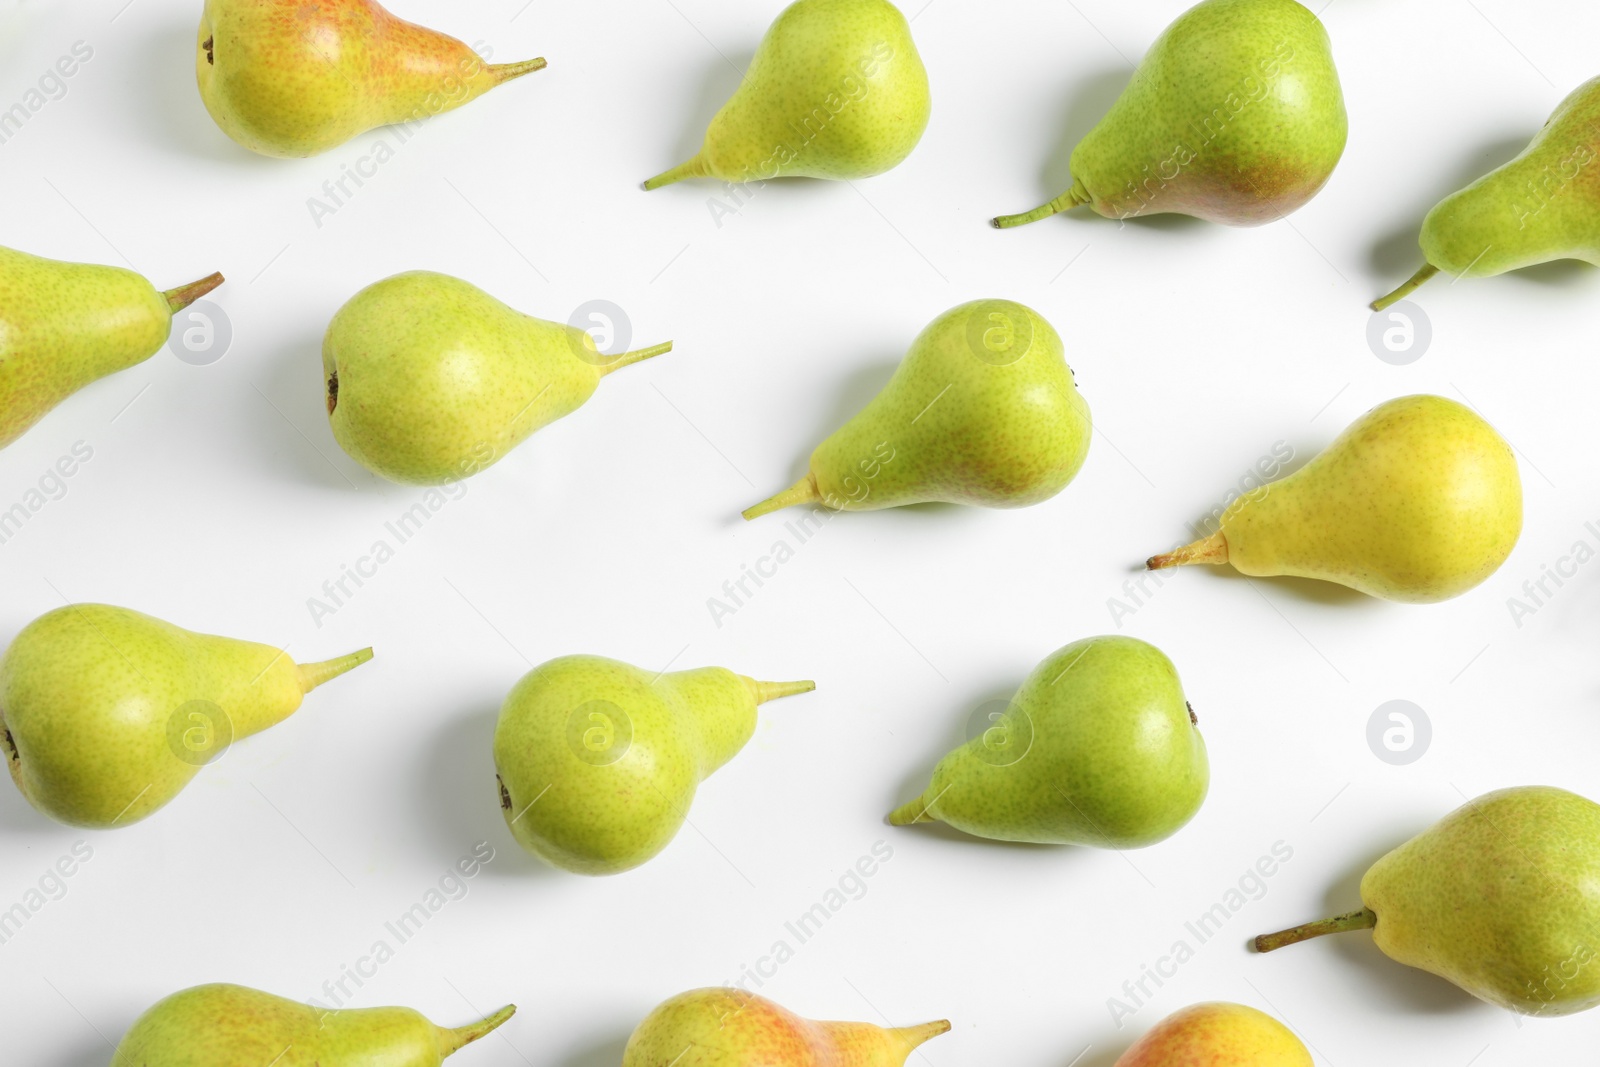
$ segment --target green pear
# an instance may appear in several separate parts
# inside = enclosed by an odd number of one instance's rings
[[[1122,219],[1162,213],[1179,213],[1230,225],[1256,225],[1282,218],[1308,202],[1328,181],[1346,146],[1347,117],[1326,31],[1315,15],[1294,0],[1203,0],[1173,22],[1153,44],[1114,106],[1074,149],[1069,164],[1073,184],[1060,196],[1029,212],[995,218],[992,225],[1007,229],[1085,204],[1106,218]]]
[[[401,20],[371,0],[206,0],[197,36],[196,70],[201,96],[211,117],[228,136],[249,150],[276,157],[307,157],[329,150],[370,129],[403,123],[408,136],[423,120],[464,105],[501,84],[546,66],[544,59],[490,66],[460,40]]]
[[[477,1023],[457,1029],[443,1029],[409,1008],[324,1010],[237,985],[213,984],[194,987],[174,994],[157,1003],[136,1021],[116,1050],[111,1067],[341,1067],[438,1067],[445,1058],[496,1029],[516,1012],[510,1005]]]
[[[1313,1067],[1313,1060],[1305,1046],[1282,1022],[1252,1007],[1224,1002],[1197,1004],[1166,1017],[1116,1060],[1114,1067],[1296,1067]]]
[[[322,663],[299,665],[272,646],[195,633],[126,608],[80,603],[48,612],[25,627],[0,659],[0,722],[10,774],[24,797],[38,810],[66,824],[95,828],[121,827],[143,819],[173,799],[205,763],[219,756],[231,741],[249,736],[288,718],[299,706],[305,693],[370,659],[371,648]]]
[[[763,38],[737,91],[711,121],[700,152],[692,159],[643,183],[647,191],[690,177],[712,177],[728,182],[747,182],[794,176],[847,180],[869,177],[889,170],[905,159],[920,140],[930,115],[928,78],[903,14],[887,0],[796,0],[780,14]]]
[[[1360,881],[1363,910],[1256,938],[1255,947],[1262,953],[1328,933],[1371,928],[1376,945],[1395,961],[1439,975],[1484,1001],[1522,1014],[1554,1016],[1576,1013],[1600,1004],[1600,948],[1594,943],[1600,926],[1600,806],[1581,796],[1553,787],[1522,787],[1495,791],[1473,800],[1375,862]]]
[[[754,733],[758,704],[814,689],[814,682],[762,683],[718,667],[667,673],[651,672],[599,656],[577,655],[550,660],[524,676],[508,695],[500,711],[493,747],[503,814],[516,840],[528,851],[563,869],[589,875],[614,874],[639,866],[658,854],[681,828],[699,783],[739,752]]]
[[[955,307],[924,328],[886,386],[861,412],[823,442],[812,454],[807,475],[788,489],[742,512],[748,520],[788,506],[821,503],[836,510],[863,511],[934,501],[1005,508],[1030,506],[1055,496],[1073,479],[1085,460],[1091,436],[1091,415],[1063,355],[1062,341],[1050,324],[1028,307],[1006,300],[981,300]]]
[[[1143,848],[1173,835],[1196,814],[1206,795],[1210,778],[1206,748],[1172,662],[1158,649],[1132,637],[1100,636],[1075,642],[1053,653],[1030,674],[1006,707],[978,724],[984,729],[940,761],[924,794],[888,816],[893,826],[938,820],[969,834],[1004,841],[1078,844],[1117,849]]]
[[[92,382],[145,361],[169,340],[172,316],[224,282],[220,273],[163,294],[137,273],[115,267],[58,262],[0,247],[0,448],[10,444],[67,397]]]
[[[1428,394],[1395,398],[1368,411],[1301,470],[1238,497],[1223,513],[1217,531],[1203,539],[1146,561],[1150,570],[1189,564],[1230,564],[1246,576],[1290,575],[1336,582],[1376,597],[1408,603],[1431,603],[1453,598],[1480,584],[1504,562],[1519,538],[1522,522],[1522,490],[1515,457],[1507,442],[1475,412],[1452,400]]]
[[[1555,260],[1572,259],[1600,266],[1600,200],[1596,200],[1593,174],[1583,172],[1600,157],[1594,146],[1600,131],[1600,77],[1575,89],[1560,105],[1521,155],[1437,204],[1424,219],[1419,240],[1426,265],[1401,287],[1371,304],[1379,312],[1409,295],[1440,271],[1458,277],[1488,277]]]
[[[625,1048],[622,1067],[828,1067],[901,1067],[913,1049],[950,1029],[949,1021],[942,1020],[904,1028],[886,1028],[860,1022],[818,1022],[802,1018],[769,1000],[737,988],[705,988],[682,993],[659,1005],[634,1031]]]
[[[327,408],[334,436],[347,453],[371,471],[396,482],[431,486],[456,481],[487,468],[538,429],[578,409],[593,393],[602,377],[622,367],[671,350],[671,342],[614,356],[600,354],[591,335],[575,326],[542,320],[517,312],[467,282],[441,274],[419,271],[396,275],[362,290],[336,314],[325,335],[323,357]]]

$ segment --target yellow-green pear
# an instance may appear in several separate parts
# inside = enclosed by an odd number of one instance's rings
[[[237,985],[213,984],[185,989],[158,1002],[135,1022],[115,1051],[111,1067],[439,1067],[445,1058],[498,1028],[515,1013],[510,1005],[474,1024],[456,1029],[441,1028],[409,1008],[322,1009]]]
[[[643,864],[667,846],[684,822],[699,783],[739,752],[754,733],[758,704],[814,689],[812,681],[764,683],[715,667],[660,674],[590,654],[552,659],[518,681],[501,708],[493,745],[503,815],[518,843],[555,866],[585,875],[614,874]]]
[[[1502,789],[1476,798],[1377,861],[1360,880],[1362,910],[1255,938],[1256,949],[1265,952],[1331,933],[1371,928],[1375,944],[1395,961],[1436,974],[1490,1004],[1527,1015],[1560,1016],[1587,1010],[1600,1004],[1600,947],[1594,942],[1600,926],[1600,804],[1553,786]]]
[[[1222,1002],[1196,1004],[1166,1017],[1117,1059],[1114,1067],[1313,1067],[1313,1059],[1303,1043],[1289,1029],[1272,1016],[1246,1005]]]
[[[748,182],[794,176],[846,180],[869,177],[893,168],[908,156],[923,135],[931,109],[928,77],[903,14],[888,0],[797,0],[784,9],[763,38],[737,91],[710,122],[701,150],[694,158],[643,183],[648,191],[689,177],[710,177],[729,182]]]
[[[223,283],[221,273],[166,292],[158,292],[146,279],[131,271],[115,267],[59,262],[0,247],[0,447],[8,446],[67,397],[92,382],[145,361],[169,340],[173,315]]]
[[[1400,602],[1427,603],[1451,599],[1480,584],[1505,561],[1518,540],[1522,524],[1522,490],[1516,461],[1510,446],[1484,419],[1458,402],[1437,396],[1417,395],[1389,400],[1366,413],[1301,470],[1238,497],[1222,515],[1218,530],[1206,538],[1146,561],[1151,570],[1189,564],[1228,564],[1249,576],[1291,575],[1336,582],[1376,597]]]
[[[267,156],[307,157],[333,148],[366,131],[399,122],[410,128],[430,117],[458,108],[501,84],[546,66],[543,59],[490,66],[460,40],[397,18],[373,0],[206,0],[197,36],[196,71],[202,100],[217,125],[240,145]]]
[[[95,828],[121,827],[143,819],[173,799],[204,764],[219,756],[231,742],[273,726],[294,712],[311,689],[371,659],[371,648],[324,662],[298,665],[284,652],[272,646],[195,633],[129,609],[97,604],[75,604],[49,612],[26,626],[0,658],[0,724],[10,775],[25,798],[38,810],[66,824]]]
[[[598,352],[593,336],[578,327],[521,314],[465,281],[437,273],[414,271],[383,280],[359,292],[336,314],[325,334],[323,360],[327,410],[335,439],[350,456],[375,473],[402,484],[434,485],[457,481],[488,468],[535,431],[581,407],[607,373],[671,350],[671,342],[612,356]]]
[[[1065,360],[1061,338],[1039,313],[1012,301],[989,299],[963,304],[942,314],[921,332],[889,382],[866,407],[813,451],[807,475],[792,486],[741,513],[748,520],[788,506],[821,504],[834,510],[863,511],[934,501],[1002,508],[1027,507],[1055,496],[1073,479],[1087,456],[1092,429],[1090,411]]]

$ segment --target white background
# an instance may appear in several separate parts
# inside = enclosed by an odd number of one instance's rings
[[[1435,340],[1420,362],[1395,368],[1368,350],[1366,303],[1417,268],[1416,228],[1433,202],[1516,153],[1566,93],[1592,75],[1600,13],[1561,0],[1335,0],[1324,12],[1350,109],[1350,146],[1325,192],[1286,222],[1243,231],[1164,217],[1126,226],[1085,215],[997,233],[986,218],[1030,207],[1066,188],[1068,155],[1184,0],[930,0],[912,23],[936,101],[926,138],[898,170],[864,182],[773,184],[716,226],[707,182],[643,194],[639,181],[689,156],[781,3],[710,0],[395,2],[396,13],[550,67],[431,124],[318,229],[306,202],[385,134],[294,163],[249,155],[213,127],[193,87],[195,0],[0,1],[0,107],[10,107],[80,39],[95,56],[0,152],[1,243],[59,259],[131,264],[166,289],[220,268],[235,341],[219,363],[190,367],[169,353],[83,390],[0,456],[0,508],[11,506],[78,440],[94,457],[0,552],[0,638],[67,600],[125,604],[195,629],[274,642],[304,661],[374,644],[376,661],[311,696],[292,720],[235,748],[153,819],[107,834],[57,827],[0,787],[0,909],[17,901],[79,840],[95,855],[0,953],[6,1061],[46,1067],[96,1066],[143,1008],[180,987],[222,979],[309,999],[481,840],[496,857],[352,1002],[411,1005],[450,1025],[513,1000],[522,1012],[461,1064],[613,1066],[633,1025],[669,994],[736,978],[880,839],[894,857],[761,991],[809,1017],[955,1023],[921,1053],[931,1063],[1105,1066],[1158,1018],[1200,999],[1241,1000],[1280,1013],[1327,1066],[1569,1063],[1592,1055],[1600,1016],[1523,1021],[1381,956],[1364,933],[1255,957],[1247,936],[1357,906],[1356,880],[1371,860],[1471,797],[1498,787],[1547,782],[1598,797],[1600,566],[1588,567],[1518,627],[1506,602],[1600,520],[1593,447],[1595,277],[1568,264],[1421,291]],[[1512,559],[1482,587],[1443,606],[1395,606],[1311,584],[1185,571],[1120,623],[1177,663],[1211,749],[1212,794],[1176,838],[1139,853],[1003,846],[929,828],[889,829],[882,814],[915,795],[980,702],[1005,695],[1053,648],[1116,627],[1107,605],[1146,554],[1175,544],[1279,440],[1305,461],[1373,403],[1418,390],[1468,400],[1515,445],[1522,462],[1528,524]],[[530,314],[561,320],[591,298],[625,307],[638,345],[671,337],[675,352],[608,378],[587,406],[479,476],[319,629],[306,605],[421,495],[377,480],[340,453],[323,414],[319,340],[332,313],[364,284],[412,267],[459,274]],[[951,305],[991,295],[1035,306],[1061,331],[1097,428],[1086,469],[1053,501],[1018,513],[933,507],[839,517],[719,629],[705,603],[782,534],[781,519],[744,524],[736,512],[797,478],[813,445],[875,393],[920,327]],[[659,858],[631,874],[595,881],[548,869],[516,849],[497,810],[489,743],[500,698],[536,662],[581,651],[655,667],[718,664],[764,678],[815,677],[817,693],[766,706],[753,743],[701,789],[686,829]],[[1106,1006],[1280,840],[1294,857],[1119,1030]],[[1368,749],[1368,716],[1396,697],[1424,707],[1435,735],[1423,759],[1396,768]]]

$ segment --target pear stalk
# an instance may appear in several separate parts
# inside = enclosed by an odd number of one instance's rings
[[[545,68],[548,64],[542,56],[530,60],[514,63],[490,65],[487,69],[488,74],[494,79],[496,86],[500,85],[525,75]]]
[[[221,273],[214,273],[205,278],[162,294],[173,314],[189,306],[221,285],[226,280]]]
[[[809,474],[792,486],[741,512],[743,518],[748,521],[791,506],[821,502],[822,499],[813,475]]]
[[[1219,531],[1203,539],[1169,552],[1150,557],[1145,563],[1148,570],[1157,570],[1186,565],[1203,564],[1218,565],[1228,563],[1229,553],[1226,537]]]
[[[464,1027],[453,1029],[439,1028],[440,1057],[448,1057],[467,1045],[476,1041],[492,1032],[511,1018],[517,1010],[515,1005],[508,1005],[476,1023]]]
[[[925,822],[938,821],[928,814],[928,806],[920,796],[914,800],[894,810],[887,818],[889,824],[895,826],[902,826]]]
[[[991,221],[991,225],[998,229],[1010,228],[1034,222],[1066,210],[1090,203],[1092,199],[1080,181],[1074,181],[1073,186],[1059,196],[1042,205],[1024,213],[994,217]]]
[[[948,1020],[938,1020],[914,1026],[890,1029],[891,1034],[905,1045],[908,1051],[914,1049],[931,1039],[950,1031],[951,1025]]]
[[[701,156],[697,156],[692,159],[645,181],[642,186],[645,191],[650,191],[688,178],[708,176]]]
[[[1392,292],[1372,302],[1370,306],[1373,311],[1380,312],[1407,297],[1422,285],[1439,273],[1439,269],[1431,264],[1427,264],[1402,285]]]
[[[758,705],[774,700],[813,691],[816,687],[815,682],[810,680],[783,682],[768,682],[749,679],[755,700]]]
[[[1328,934],[1375,928],[1378,916],[1370,909],[1364,908],[1359,911],[1349,913],[1325,920],[1321,920],[1274,933],[1257,937],[1253,943],[1256,951],[1264,953],[1306,940]]]
[[[308,693],[319,686],[371,660],[373,656],[373,649],[369,647],[334,659],[314,663],[297,665],[304,692]]]
[[[645,348],[623,353],[600,365],[601,374],[608,374],[622,368],[671,351],[673,347],[673,342],[669,341]]]

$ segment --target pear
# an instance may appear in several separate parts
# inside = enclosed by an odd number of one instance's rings
[[[197,36],[196,68],[201,98],[214,121],[233,140],[256,153],[280,157],[306,157],[327,151],[368,130],[400,122],[409,128],[426,119],[461,106],[506,82],[546,66],[544,59],[490,66],[460,40],[401,20],[371,0],[206,0]]]
[[[913,1049],[950,1029],[950,1022],[942,1020],[904,1028],[883,1028],[869,1023],[813,1021],[799,1017],[774,1002],[737,988],[703,988],[680,994],[657,1006],[635,1029],[625,1048],[622,1067],[773,1067],[780,1064],[795,1067],[901,1067]]]
[[[893,826],[938,820],[970,834],[1003,841],[1082,844],[1115,849],[1141,848],[1172,836],[1196,814],[1208,791],[1209,769],[1205,744],[1172,663],[1160,650],[1142,641],[1123,636],[1101,636],[1075,642],[1053,653],[1028,676],[1001,715],[993,716],[985,730],[941,759],[923,795],[888,816]]]
[[[524,676],[508,695],[500,711],[493,746],[503,815],[519,845],[553,865],[584,875],[614,874],[639,866],[658,854],[681,828],[699,783],[738,753],[754,733],[758,704],[815,689],[812,681],[764,683],[715,667],[668,673],[651,672],[599,656],[577,655],[550,660]]]
[[[1117,219],[1175,212],[1230,225],[1256,225],[1284,217],[1309,201],[1329,179],[1346,145],[1347,117],[1326,31],[1315,15],[1294,0],[1204,0],[1184,13],[1156,40],[1113,107],[1074,149],[1070,160],[1071,188],[1032,211],[993,219],[996,228],[1015,227],[1085,204],[1104,217]]]
[[[457,1029],[440,1028],[412,1009],[390,1007],[326,1011],[237,985],[213,984],[194,987],[174,994],[157,1003],[136,1021],[116,1050],[111,1067],[342,1067],[439,1067],[445,1058],[496,1029],[515,1013],[510,1005],[477,1023]]]
[[[869,177],[889,170],[905,159],[920,140],[930,115],[928,78],[903,14],[887,0],[796,0],[780,14],[763,38],[737,91],[711,121],[700,152],[692,159],[643,183],[647,191],[690,177],[712,177],[728,182],[747,182],[794,176],[846,180]]]
[[[1013,301],[989,299],[963,304],[943,314],[922,331],[884,389],[858,414],[813,452],[807,475],[788,489],[742,512],[747,521],[788,506],[821,503],[834,510],[863,511],[934,501],[1007,508],[1028,506],[1052,498],[1070,482],[1085,461],[1091,434],[1091,414],[1063,357],[1063,344],[1053,327],[1034,311]]]
[[[1115,1061],[1116,1067],[1313,1067],[1313,1060],[1303,1043],[1278,1020],[1252,1007],[1224,1002],[1197,1004],[1166,1017]]]
[[[93,381],[141,363],[158,351],[169,339],[172,316],[224,282],[221,273],[163,293],[138,274],[116,267],[59,262],[0,247],[0,448],[12,443],[60,402]]]
[[[1426,265],[1402,286],[1370,305],[1377,312],[1404,298],[1441,271],[1457,277],[1489,277],[1537,264],[1569,258],[1600,266],[1600,205],[1591,175],[1583,172],[1598,159],[1594,145],[1600,134],[1600,77],[1577,88],[1558,107],[1528,147],[1514,159],[1439,203],[1425,217],[1419,239]]]
[[[66,824],[95,828],[121,827],[142,819],[171,801],[204,765],[233,741],[273,726],[297,710],[305,693],[372,658],[370,648],[321,663],[299,665],[272,646],[195,633],[126,608],[80,603],[48,612],[25,627],[0,659],[0,727],[11,776],[24,797],[38,810]]]
[[[370,470],[396,482],[428,486],[457,481],[491,466],[534,431],[576,410],[592,395],[602,377],[622,367],[671,350],[671,342],[614,356],[600,354],[591,335],[577,327],[538,319],[513,310],[467,282],[441,274],[419,271],[396,275],[362,290],[336,314],[325,335],[323,357],[327,408],[334,436],[347,453]]]
[[[1593,943],[1600,920],[1600,805],[1571,792],[1551,787],[1520,787],[1491,792],[1470,802],[1378,860],[1360,880],[1363,910],[1256,938],[1255,946],[1261,953],[1329,933],[1372,928],[1375,944],[1394,960],[1439,975],[1486,1002],[1523,1014],[1552,1016],[1572,1014],[1600,1004],[1600,952]]]
[[[1204,539],[1146,561],[1150,570],[1189,564],[1231,564],[1242,574],[1253,576],[1293,575],[1336,582],[1376,597],[1402,602],[1427,603],[1451,599],[1480,584],[1504,562],[1519,538],[1522,522],[1522,490],[1513,450],[1486,421],[1465,406],[1440,396],[1417,395],[1393,399],[1368,411],[1300,471],[1238,497],[1221,516],[1218,530]]]

